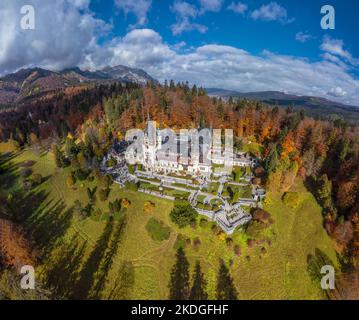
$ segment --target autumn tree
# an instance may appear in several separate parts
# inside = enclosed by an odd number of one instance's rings
[[[75,182],[75,180],[72,174],[71,174],[67,177],[66,182],[69,188],[72,188],[74,186]]]
[[[289,156],[291,154],[296,151],[295,143],[293,139],[293,134],[294,133],[290,132],[285,136],[284,140],[281,145],[282,150],[281,154],[281,158],[285,158]]]
[[[31,247],[31,243],[26,236],[25,230],[19,225],[17,225],[10,221],[11,220],[0,219],[0,256],[3,264],[8,267],[15,267],[17,268],[27,264],[34,265],[36,261],[36,256],[32,253],[34,252]]]
[[[281,186],[281,190],[284,191],[288,191],[294,183],[296,177],[298,172],[298,165],[296,161],[291,161],[288,167],[283,174]]]
[[[355,181],[350,181],[342,183],[339,185],[339,189],[337,193],[337,199],[338,205],[342,210],[346,210],[354,206],[355,203],[357,198],[358,186]]]

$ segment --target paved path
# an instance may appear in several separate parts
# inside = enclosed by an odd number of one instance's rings
[[[218,194],[221,195],[223,191],[224,185],[223,183],[220,183],[220,185],[218,189]]]

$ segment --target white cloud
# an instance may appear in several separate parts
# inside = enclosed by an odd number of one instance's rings
[[[14,0],[5,4],[0,1],[0,69],[3,74],[15,71],[20,68],[38,66],[54,70],[76,66],[96,68],[121,64],[142,68],[159,80],[172,79],[179,81],[189,81],[205,87],[217,87],[241,91],[253,91],[278,90],[296,94],[320,96],[359,105],[359,80],[351,74],[350,65],[338,62],[342,59],[354,60],[350,53],[343,49],[343,44],[337,40],[327,39],[323,42],[323,60],[313,63],[303,58],[279,55],[266,51],[259,55],[253,55],[239,48],[219,45],[206,45],[191,49],[177,50],[166,43],[158,33],[150,29],[135,29],[129,32],[123,37],[116,37],[108,42],[99,41],[100,37],[106,33],[110,27],[101,20],[95,19],[83,1],[76,4],[69,0],[54,0],[50,1],[32,0],[36,13],[36,30],[21,30],[19,22],[21,17],[19,10],[22,0]],[[198,10],[193,11],[191,6],[177,7],[178,14],[189,19],[198,16]],[[333,61],[336,57],[339,61]]]
[[[347,94],[346,91],[342,90],[344,89],[340,87],[334,87],[336,88],[332,88],[328,93],[328,95],[330,95],[334,97],[343,97]]]
[[[80,9],[88,9],[88,8],[90,4],[90,0],[73,0],[73,2],[74,6]]]
[[[258,9],[253,11],[251,15],[252,19],[254,20],[273,21],[277,21],[281,23],[286,24],[290,23],[294,21],[294,18],[288,18],[287,10],[286,9],[275,2],[271,2],[267,5],[263,5]]]
[[[178,35],[184,32],[187,32],[195,30],[201,33],[205,33],[207,30],[207,26],[196,23],[193,21],[200,13],[198,9],[193,5],[188,3],[188,2],[176,0],[170,8],[173,13],[175,14],[176,18],[176,23],[171,26],[172,33],[175,35]]]
[[[239,2],[238,3],[232,2],[227,8],[227,9],[240,14],[244,15],[247,10],[248,10],[248,6],[246,4]]]
[[[171,11],[175,13],[177,15],[182,18],[193,18],[197,17],[198,13],[198,9],[193,5],[188,3],[189,2],[181,1],[175,1],[173,5],[171,7]]]
[[[201,7],[200,12],[201,14],[206,12],[209,11],[213,12],[217,12],[221,10],[223,4],[223,0],[199,0],[200,5]]]
[[[307,32],[298,32],[295,37],[297,41],[304,43],[314,38],[314,37]]]
[[[164,43],[162,37],[156,32],[150,29],[134,29],[128,33],[122,38],[115,38],[110,42],[106,44],[105,49],[101,47],[97,48],[95,54],[89,55],[83,65],[84,66],[93,68],[91,69],[102,68],[109,65],[113,66],[121,64],[130,66],[147,68],[149,66],[155,66],[160,67],[162,63],[174,58],[176,54],[168,45]]]
[[[179,50],[185,47],[187,46],[185,45],[187,45],[185,41],[181,41],[181,42],[175,44],[171,47],[175,50]]]
[[[148,21],[148,17],[147,16],[150,9],[151,8],[152,0],[116,0],[115,3],[118,8],[124,11],[124,12],[126,16],[130,13],[134,14],[135,15],[137,20],[136,25],[132,26],[132,27],[145,25]]]
[[[342,58],[346,61],[355,66],[359,65],[359,59],[354,58],[350,52],[344,49],[344,42],[341,40],[337,39],[333,39],[329,36],[325,36],[322,43],[320,47],[322,51],[324,51],[332,55]]]
[[[158,80],[173,79],[177,81],[189,81],[205,87],[217,87],[245,92],[250,91],[265,91],[269,90],[280,91],[301,95],[311,95],[359,105],[359,80],[354,78],[349,72],[347,67],[324,59],[318,62],[311,62],[304,58],[280,55],[265,51],[259,55],[253,55],[241,49],[229,46],[217,45],[204,45],[189,51],[185,50],[178,52],[165,43],[159,34],[152,30],[144,29],[131,31],[125,37],[114,41],[108,45],[109,51],[112,55],[106,63],[111,65],[122,64],[143,68]]]
[[[349,69],[349,66],[345,63],[339,58],[338,57],[327,52],[326,52],[322,54],[321,53],[321,57],[325,60],[332,62],[339,65],[340,66],[344,69]]]
[[[85,54],[92,52],[98,36],[105,33],[110,27],[101,20],[95,19],[93,15],[87,9],[89,2],[84,0],[78,0],[74,2],[69,0],[54,0],[50,1],[32,0],[31,3],[35,10],[35,30],[23,30],[20,26],[20,21],[22,17],[20,13],[20,9],[24,2],[22,0],[0,1],[0,73],[4,73],[11,72],[22,67],[40,66],[45,68],[58,69],[74,66],[81,62]]]

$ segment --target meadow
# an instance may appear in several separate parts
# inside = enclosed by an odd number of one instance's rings
[[[320,254],[325,256],[338,266],[336,255],[331,241],[322,226],[321,208],[301,180],[297,179],[292,191],[298,192],[300,200],[296,209],[284,205],[280,194],[269,193],[263,208],[271,214],[271,224],[259,230],[238,230],[230,237],[217,230],[214,223],[205,221],[203,217],[198,217],[197,224],[181,229],[171,222],[169,215],[174,202],[137,192],[119,188],[116,184],[112,184],[109,199],[105,201],[96,200],[95,205],[99,210],[100,218],[89,217],[81,221],[75,217],[72,210],[77,199],[85,205],[88,201],[86,189],[98,185],[97,179],[77,183],[71,188],[66,182],[70,169],[56,169],[52,153],[26,149],[14,153],[6,164],[12,168],[14,176],[17,177],[22,162],[31,160],[33,173],[41,173],[44,182],[29,192],[37,196],[27,196],[22,199],[25,221],[43,246],[43,257],[35,270],[41,281],[59,294],[70,298],[133,299],[166,299],[168,295],[168,281],[178,245],[183,245],[192,270],[198,259],[206,276],[209,298],[215,298],[215,288],[219,259],[223,259],[230,268],[240,299],[321,299],[325,297],[318,284],[312,280],[308,272],[308,258]],[[130,205],[125,211],[125,222],[105,220],[110,200],[129,199]],[[12,193],[20,189],[20,182],[18,178],[11,184],[6,186],[6,192]],[[166,236],[156,237],[148,230],[165,229]],[[7,144],[0,144],[0,152],[13,151]],[[144,210],[145,203],[149,201],[154,204],[153,210]]]

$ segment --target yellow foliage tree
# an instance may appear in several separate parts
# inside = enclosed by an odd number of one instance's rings
[[[146,201],[144,204],[144,211],[145,213],[149,213],[153,212],[155,208],[155,204],[154,203],[150,201]]]
[[[123,198],[121,201],[121,203],[122,207],[126,208],[126,209],[130,207],[131,203],[130,200],[126,199],[128,198]]]

